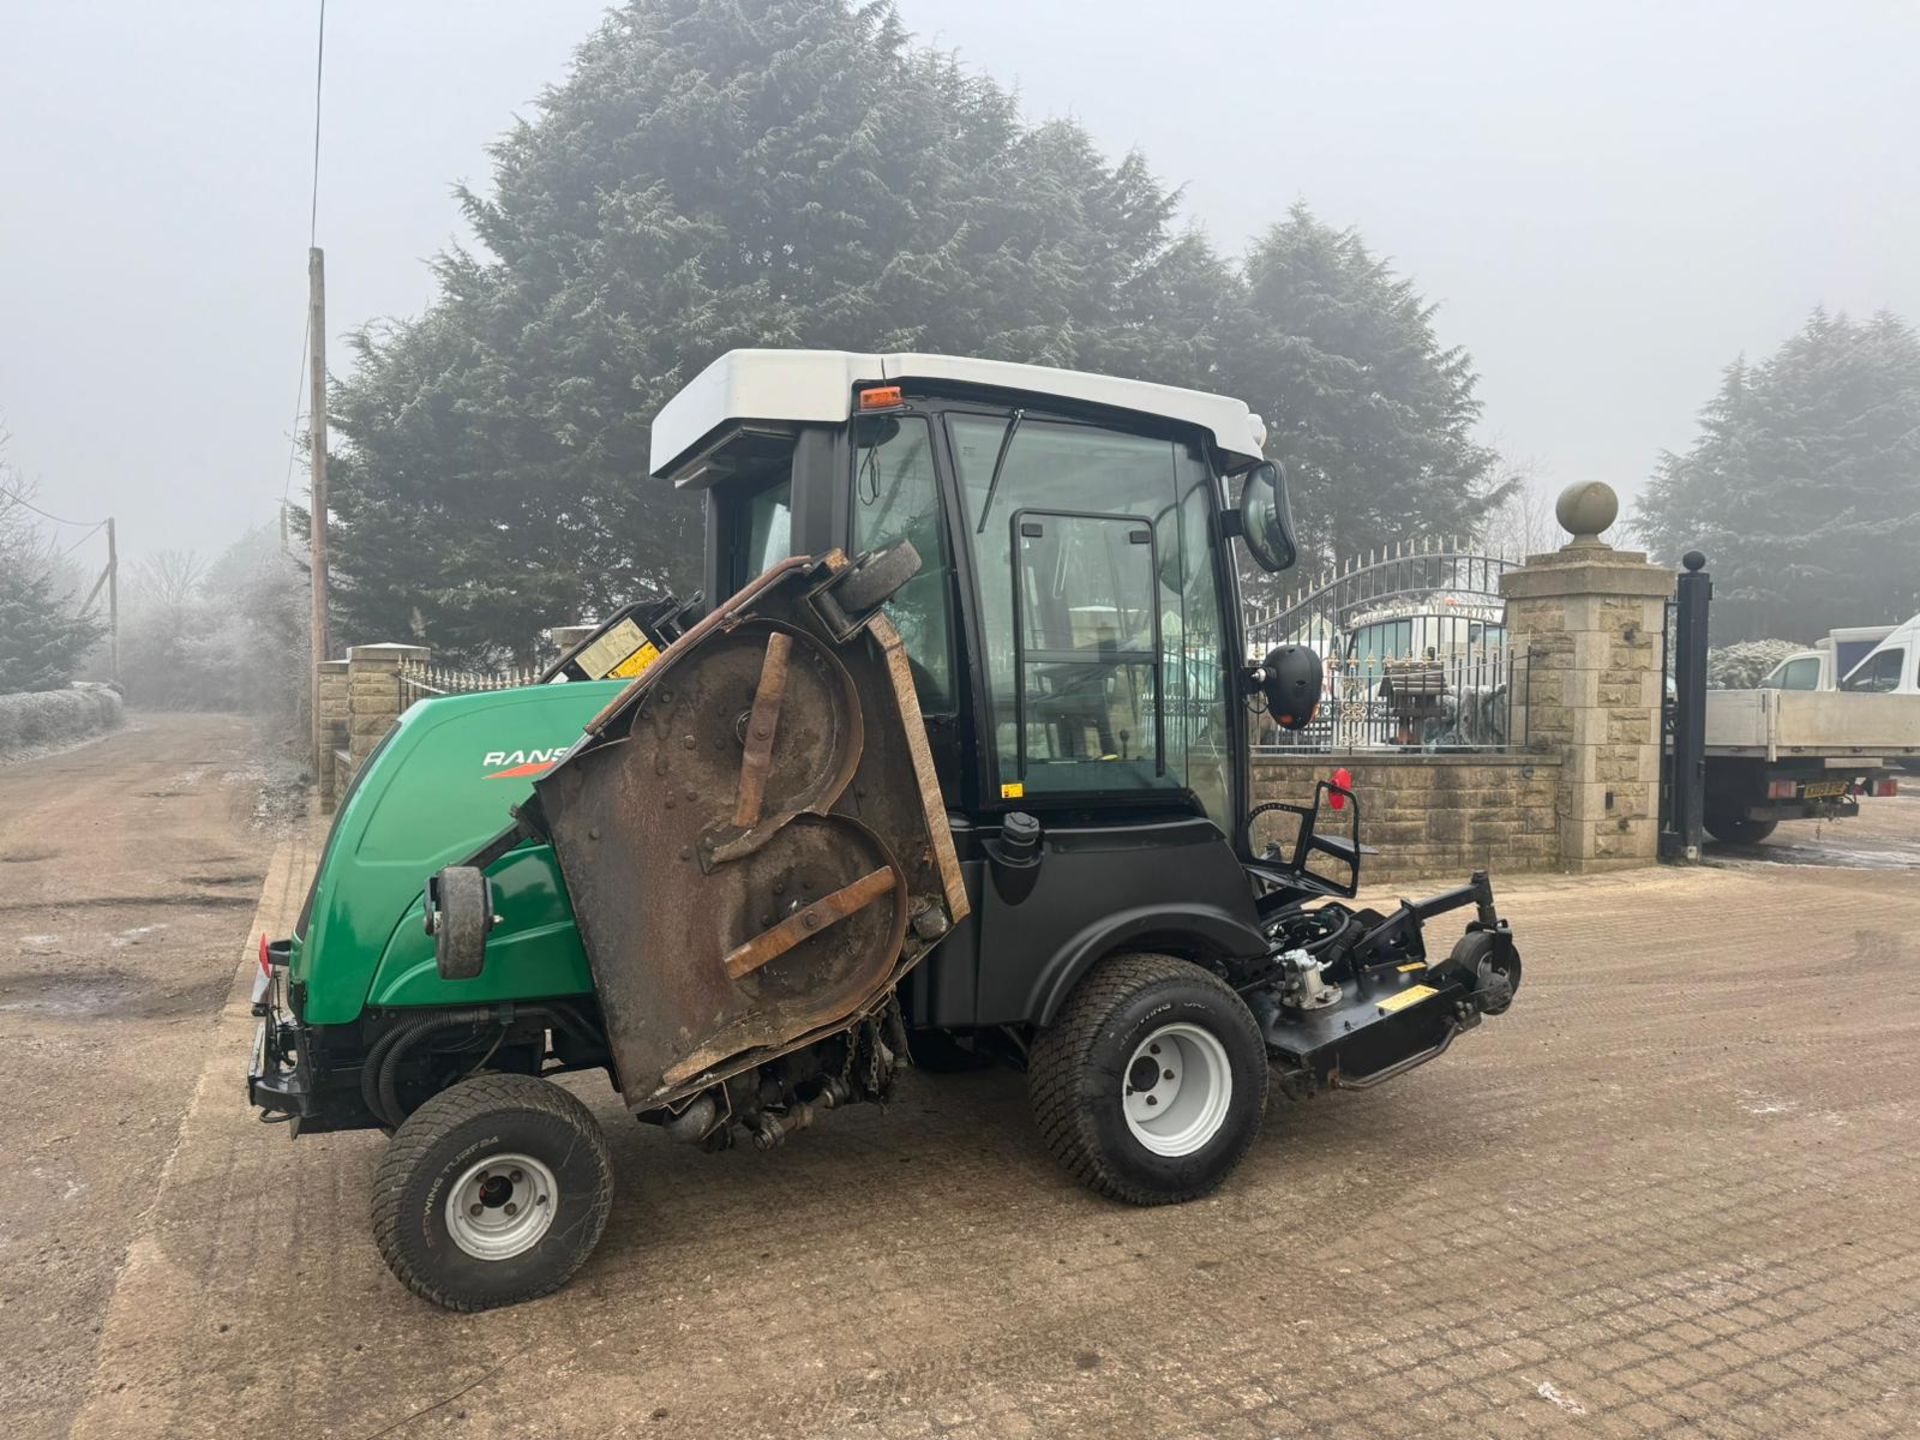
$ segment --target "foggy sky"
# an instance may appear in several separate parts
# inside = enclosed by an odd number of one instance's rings
[[[1681,447],[1729,359],[1771,351],[1817,303],[1862,314],[1887,306],[1920,323],[1920,8],[1906,3],[1636,4],[1598,0],[1174,5],[1161,0],[899,0],[915,33],[1020,91],[1029,119],[1072,115],[1113,155],[1138,146],[1220,248],[1233,252],[1302,197],[1327,221],[1355,225],[1435,302],[1441,338],[1469,349],[1480,372],[1487,438],[1559,483],[1595,477],[1634,491],[1663,447]],[[285,486],[304,318],[315,0],[196,0],[91,6],[0,0],[0,420],[14,435],[6,456],[38,483],[43,506],[84,520],[117,513],[125,550],[220,545],[274,513]],[[460,233],[449,186],[488,178],[484,147],[563,67],[602,10],[601,0],[330,0],[319,233],[328,256],[332,369],[349,363],[342,336],[371,317],[418,312],[433,292],[423,260]]]

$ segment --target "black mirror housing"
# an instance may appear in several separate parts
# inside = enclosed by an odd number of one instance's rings
[[[1284,472],[1274,462],[1263,462],[1251,471],[1243,487],[1239,514],[1241,533],[1256,561],[1270,573],[1280,573],[1292,567],[1298,558],[1298,548],[1293,530],[1288,492]]]
[[[1259,684],[1274,722],[1285,729],[1300,730],[1310,723],[1321,699],[1324,680],[1323,666],[1318,654],[1306,646],[1290,645],[1277,647],[1269,651],[1259,667]]]

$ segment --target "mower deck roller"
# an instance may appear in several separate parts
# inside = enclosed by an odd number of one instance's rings
[[[797,557],[777,565],[691,629],[589,725],[585,737],[537,786],[521,818],[553,843],[597,989],[619,1088],[635,1112],[670,1106],[738,1072],[857,1024],[885,1007],[897,981],[968,909],[904,647],[878,605],[871,567],[855,569],[838,551],[816,562]],[[917,568],[909,547],[889,560],[903,581]]]

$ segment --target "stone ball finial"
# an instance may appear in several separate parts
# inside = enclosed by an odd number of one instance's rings
[[[1706,561],[1705,555],[1700,550],[1690,550],[1683,555],[1681,564],[1688,572],[1697,572],[1704,568]]]
[[[1619,508],[1618,498],[1612,487],[1600,480],[1575,483],[1562,491],[1556,503],[1556,517],[1563,528],[1573,537],[1571,544],[1579,546],[1601,545],[1600,535],[1617,520]]]

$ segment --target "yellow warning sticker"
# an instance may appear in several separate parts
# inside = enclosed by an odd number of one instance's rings
[[[633,678],[639,676],[659,658],[660,652],[651,642],[647,642],[612,669],[609,673],[609,678]]]
[[[1423,971],[1427,968],[1424,962],[1409,962],[1398,967],[1399,973],[1408,973],[1418,971]]]
[[[590,679],[603,679],[618,673],[616,666],[623,663],[648,644],[646,633],[630,619],[623,619],[573,656],[573,660]]]
[[[1393,1013],[1413,1005],[1438,993],[1435,988],[1425,985],[1413,985],[1378,1002],[1378,1009],[1383,1013]]]
[[[1002,799],[1019,799],[1024,798],[1024,784],[1020,782],[1002,783],[1000,794]]]

